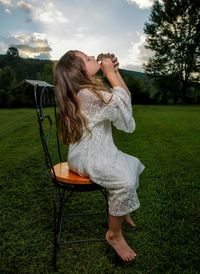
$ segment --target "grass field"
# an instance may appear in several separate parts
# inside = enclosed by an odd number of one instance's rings
[[[115,260],[115,255],[112,249],[105,243],[97,243],[72,246],[61,246],[58,259],[59,273],[116,274],[131,273],[144,274],[148,273],[175,274],[193,274],[200,273],[199,262],[199,232],[200,144],[200,106],[143,106],[135,105],[134,110],[134,115],[136,122],[136,131],[132,135],[114,129],[113,134],[115,142],[119,149],[127,153],[138,157],[146,167],[140,178],[139,195],[141,206],[133,215],[138,229],[132,229],[125,227],[124,234],[130,245],[134,247],[138,255],[134,263],[121,264]],[[53,212],[52,207],[53,187],[44,175],[42,153],[38,132],[35,110],[29,109],[18,109],[10,110],[0,109],[0,116],[1,129],[0,134],[0,145],[1,215],[1,252],[0,273],[28,273],[51,273]],[[69,209],[101,208],[104,200],[98,193],[76,195],[69,205]],[[100,225],[104,222],[99,219],[94,222],[90,219],[88,226],[84,220],[85,229],[76,219],[69,228],[71,232],[74,231],[74,238],[81,233],[87,231],[88,234],[95,235],[95,228],[102,238],[106,229]]]

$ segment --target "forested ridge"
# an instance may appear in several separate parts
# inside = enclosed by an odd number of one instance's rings
[[[42,80],[47,82],[53,84],[53,69],[55,61],[48,60],[28,59],[19,57],[15,57],[5,54],[7,55],[0,55],[0,107],[26,107],[33,106],[33,102],[32,102],[25,86],[20,84],[24,79]],[[181,100],[173,98],[178,98],[177,93],[175,97],[176,87],[176,82],[171,83],[171,87],[172,93],[168,92],[157,86],[155,80],[151,79],[144,73],[120,69],[120,71],[132,94],[133,104],[168,104],[181,103]],[[191,83],[191,87],[188,94],[187,103],[200,103],[200,83]]]

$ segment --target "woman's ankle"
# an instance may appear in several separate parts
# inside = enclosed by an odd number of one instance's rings
[[[118,231],[116,232],[109,229],[106,234],[110,239],[114,239],[115,237],[115,239],[123,237],[122,232],[123,231]]]

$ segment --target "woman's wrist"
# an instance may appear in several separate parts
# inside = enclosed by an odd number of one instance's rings
[[[115,77],[115,73],[116,75],[115,71],[112,70],[107,72],[106,73],[105,75],[107,79]]]
[[[118,78],[116,73],[113,71],[109,71],[111,72],[107,72],[105,76],[106,76],[106,77],[110,83],[111,86],[113,87],[117,86],[121,86],[121,84]]]
[[[130,96],[130,92],[128,88],[121,75],[119,71],[117,73],[116,71],[116,76],[117,76],[119,81],[121,85],[128,93]]]

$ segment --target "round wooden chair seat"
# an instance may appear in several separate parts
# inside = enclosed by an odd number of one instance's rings
[[[59,181],[63,183],[70,184],[85,185],[89,185],[94,184],[88,177],[84,177],[80,176],[79,175],[75,173],[70,170],[69,169],[68,162],[62,162],[57,164],[53,166],[55,173],[57,181]],[[52,175],[53,177],[53,170],[51,170]]]

